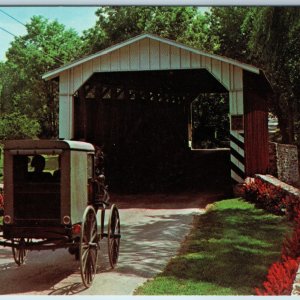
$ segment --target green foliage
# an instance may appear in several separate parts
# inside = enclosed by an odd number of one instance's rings
[[[178,255],[171,260],[164,271],[156,277],[139,288],[135,293],[141,295],[255,295],[254,287],[263,282],[269,266],[280,257],[282,240],[289,229],[288,224],[284,218],[267,213],[240,199],[230,199],[214,203],[212,207],[207,213],[196,218],[194,228],[183,245]]]
[[[207,13],[208,19],[208,37],[210,48],[215,53],[229,57],[234,59],[246,61],[249,53],[247,47],[247,40],[248,42],[250,31],[243,25],[248,16],[249,9],[245,7],[212,7],[209,13]]]
[[[297,103],[300,95],[299,90],[299,77],[298,73],[300,66],[299,54],[300,46],[299,38],[300,16],[300,9],[287,7],[267,7],[263,8],[254,8],[253,13],[255,16],[255,22],[253,22],[252,31],[248,45],[251,52],[251,58],[261,67],[266,71],[274,89],[274,94],[271,100],[272,110],[278,116],[283,140],[286,143],[294,143],[295,139],[294,135],[295,131],[294,123],[300,116],[296,113]]]
[[[93,53],[109,46],[143,33],[149,33],[156,34],[164,38],[168,38],[194,46],[200,47],[204,46],[206,39],[206,31],[207,27],[204,16],[195,8],[191,7],[150,7],[137,6],[133,7],[104,7],[97,10],[96,14],[98,17],[95,27],[85,31],[83,39],[85,43],[84,51],[88,53]]]
[[[40,127],[39,123],[35,120],[29,118],[25,115],[23,115],[15,111],[14,113],[2,115],[0,121],[0,140],[18,139],[33,138],[38,135],[40,131]]]
[[[34,16],[26,26],[27,32],[24,36],[16,37],[6,54],[7,58],[7,62],[0,64],[0,95],[1,111],[7,113],[19,112],[26,115],[30,118],[39,120],[42,130],[42,136],[49,137],[57,135],[58,126],[57,119],[58,107],[57,86],[57,82],[46,82],[42,80],[41,76],[46,72],[76,58],[81,55],[80,49],[82,43],[75,30],[66,30],[64,26],[56,21],[50,22],[42,17],[38,16]]]
[[[296,7],[214,7],[208,15],[209,25],[209,39],[212,50],[219,54],[223,55],[256,65],[261,68],[266,72],[274,90],[274,94],[270,98],[270,110],[279,118],[279,125],[282,137],[282,142],[287,143],[295,143],[295,130],[299,132],[296,137],[300,136],[300,120],[298,99],[300,98],[299,80],[300,62],[299,54],[300,48],[300,39],[299,35],[300,23],[300,9]]]
[[[219,94],[213,93],[211,94],[200,94],[192,103],[192,123],[193,135],[192,139],[193,143],[193,148],[207,148],[226,147],[226,141],[229,141],[229,103],[228,94]]]

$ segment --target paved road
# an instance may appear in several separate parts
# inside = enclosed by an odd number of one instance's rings
[[[172,195],[126,196],[120,197],[112,196],[112,201],[119,205],[122,228],[122,236],[119,262],[116,270],[111,270],[108,263],[106,242],[105,238],[101,243],[101,252],[98,271],[91,288],[85,289],[81,282],[78,262],[64,249],[53,251],[33,251],[28,254],[25,264],[19,267],[13,261],[10,248],[0,248],[0,295],[32,294],[41,295],[131,295],[138,286],[163,270],[170,258],[175,255],[179,248],[181,242],[190,230],[194,215],[203,213],[206,205],[221,196],[218,194],[186,194],[173,196]]]

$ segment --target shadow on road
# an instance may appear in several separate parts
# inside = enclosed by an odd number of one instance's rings
[[[133,291],[139,284],[161,272],[172,256],[176,255],[181,243],[190,230],[194,215],[198,215],[204,212],[206,205],[224,197],[224,191],[211,193],[189,193],[173,195],[162,194],[158,195],[111,195],[111,203],[116,203],[120,209],[121,225],[121,241],[119,261],[116,269],[112,270],[109,265],[107,251],[107,240],[103,239],[100,246],[99,265],[98,271],[93,284],[89,289],[85,289],[81,281],[79,266],[79,262],[64,249],[54,251],[33,251],[28,254],[25,265],[19,267],[14,263],[10,248],[0,249],[0,268],[1,272],[0,283],[0,295],[19,294],[54,295],[73,295],[77,294],[88,295],[131,295]]]
[[[219,189],[219,191],[216,187],[213,191],[210,189],[206,191],[196,192],[189,192],[173,194],[172,193],[166,194],[137,194],[129,195],[111,194],[111,203],[116,203],[119,208],[138,208],[161,209],[176,209],[199,208],[205,208],[207,204],[211,203],[218,200],[224,199],[224,197],[230,196],[231,190]]]
[[[0,264],[1,275],[0,280],[0,295],[15,294],[25,294],[29,292],[35,294],[43,294],[43,291],[49,290],[58,283],[70,275],[77,272],[79,264],[75,260],[65,249],[61,249],[54,251],[45,250],[39,252],[35,251],[29,252],[26,258],[25,265],[17,266],[14,262],[10,248],[1,249],[1,253],[6,252],[9,259],[5,260],[5,263]]]

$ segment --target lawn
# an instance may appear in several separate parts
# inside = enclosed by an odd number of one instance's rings
[[[136,290],[136,295],[255,295],[254,287],[260,287],[266,277],[267,271],[270,265],[280,258],[281,247],[283,239],[290,232],[291,227],[284,217],[275,216],[255,207],[251,204],[241,199],[230,199],[214,203],[206,214],[197,216],[193,229],[187,239],[182,245],[178,255],[171,259],[163,272]]]

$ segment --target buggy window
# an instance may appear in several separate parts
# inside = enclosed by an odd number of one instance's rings
[[[47,182],[60,181],[60,155],[38,155],[14,155],[13,163],[13,167],[14,181],[17,182]]]

